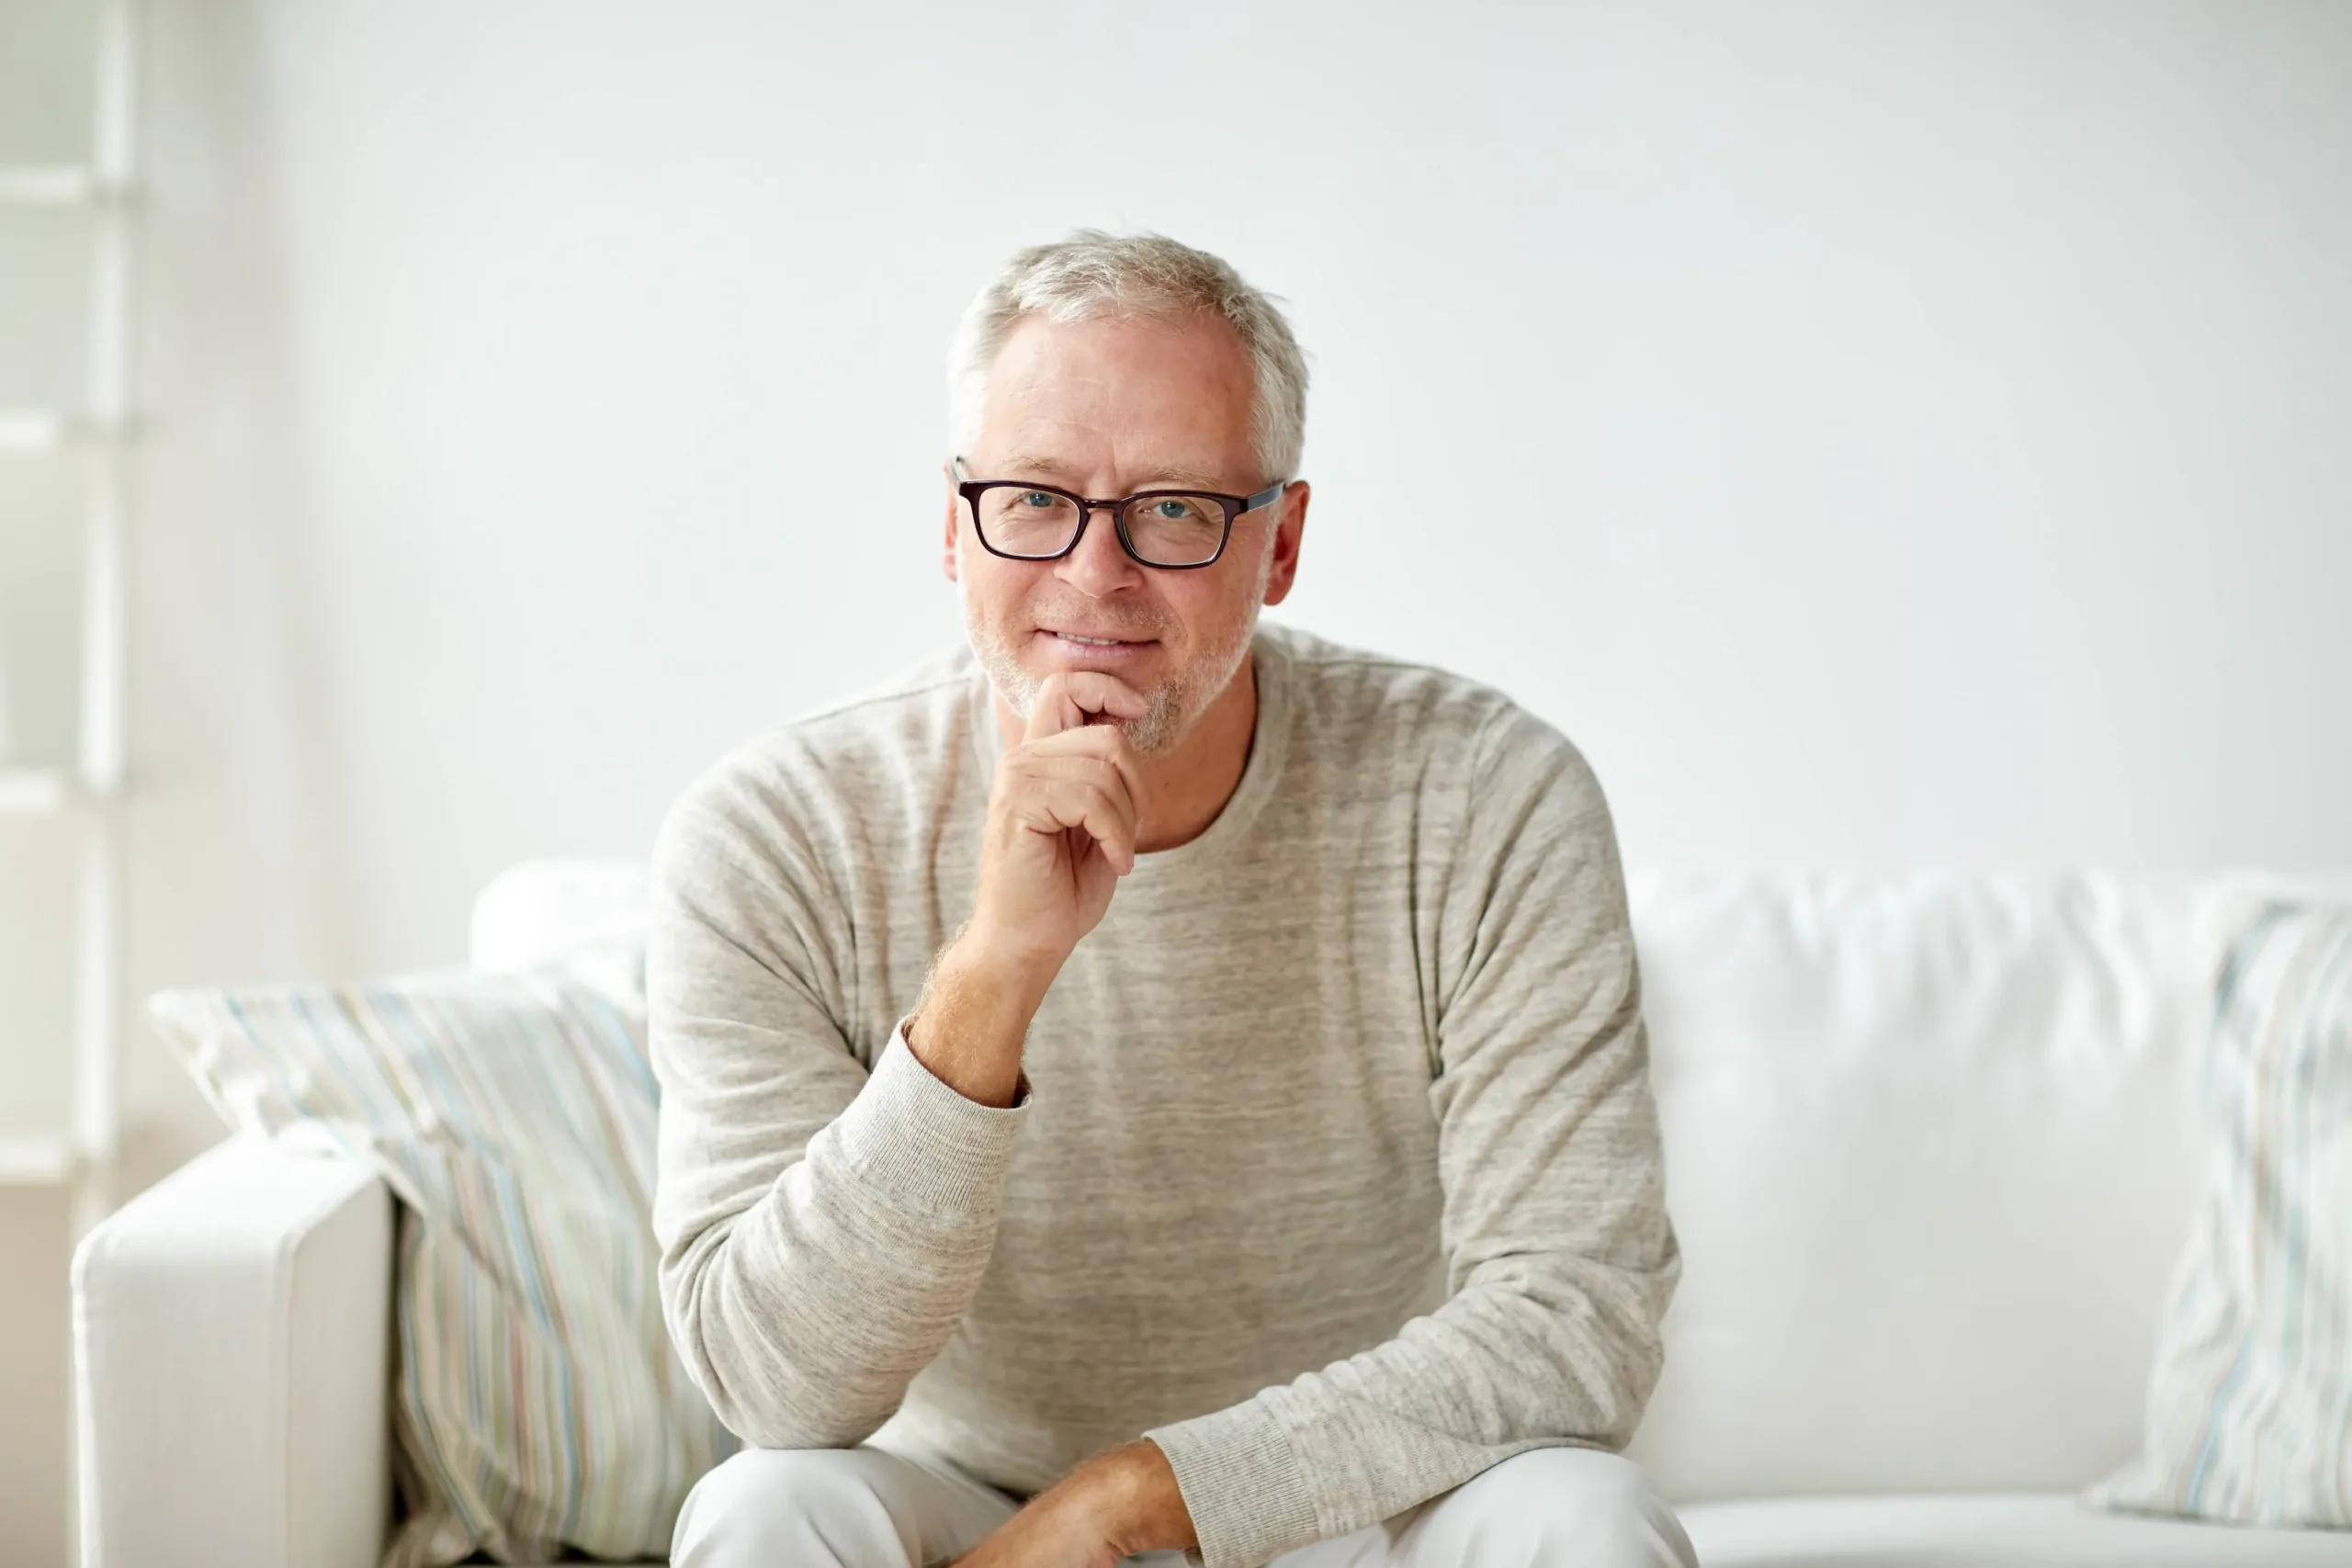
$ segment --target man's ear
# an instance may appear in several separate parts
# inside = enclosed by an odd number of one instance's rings
[[[942,565],[944,577],[951,582],[957,581],[960,498],[957,492],[951,460],[943,462],[943,473],[946,481],[946,493]]]
[[[1310,491],[1306,480],[1293,480],[1272,507],[1275,518],[1272,547],[1273,558],[1269,570],[1263,603],[1267,605],[1277,605],[1289,594],[1295,579]]]

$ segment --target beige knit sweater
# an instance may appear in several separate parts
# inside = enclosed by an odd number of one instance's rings
[[[670,1333],[723,1421],[752,1445],[891,1445],[937,1455],[1013,1494],[1034,1494],[1092,1452],[1148,1434],[1172,1463],[1210,1568],[1233,1568],[1381,1519],[1529,1448],[1627,1442],[1660,1370],[1659,1322],[1678,1277],[1619,857],[1602,791],[1571,743],[1488,687],[1266,625],[1257,639],[1258,724],[1242,781],[1210,829],[1185,846],[1144,856],[1057,980],[1027,1039],[1028,1100],[1006,1110],[969,1102],[927,1073],[897,1033],[933,956],[968,912],[998,737],[985,682],[962,650],[879,694],[763,735],[727,756],[684,795],[659,835],[648,968],[652,1055],[662,1089],[655,1219]]]

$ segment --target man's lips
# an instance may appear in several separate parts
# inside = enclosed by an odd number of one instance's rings
[[[1067,646],[1109,651],[1144,647],[1153,640],[1124,637],[1107,634],[1095,634],[1046,627],[1039,627],[1039,633]]]

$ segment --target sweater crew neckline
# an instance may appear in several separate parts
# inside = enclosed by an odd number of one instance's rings
[[[1292,658],[1277,629],[1261,622],[1253,633],[1250,654],[1257,704],[1250,749],[1241,775],[1222,808],[1204,830],[1183,844],[1138,855],[1127,886],[1150,884],[1224,857],[1244,838],[1276,788],[1287,760],[1294,707]],[[1004,751],[993,689],[977,659],[969,661],[967,700],[968,739],[978,764],[973,774],[985,798],[991,790],[995,769]]]

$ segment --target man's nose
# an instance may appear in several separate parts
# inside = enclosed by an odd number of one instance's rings
[[[1087,524],[1075,547],[1057,564],[1058,577],[1090,597],[1103,597],[1140,583],[1143,568],[1126,553],[1118,536],[1114,514],[1110,507],[1091,510]]]

